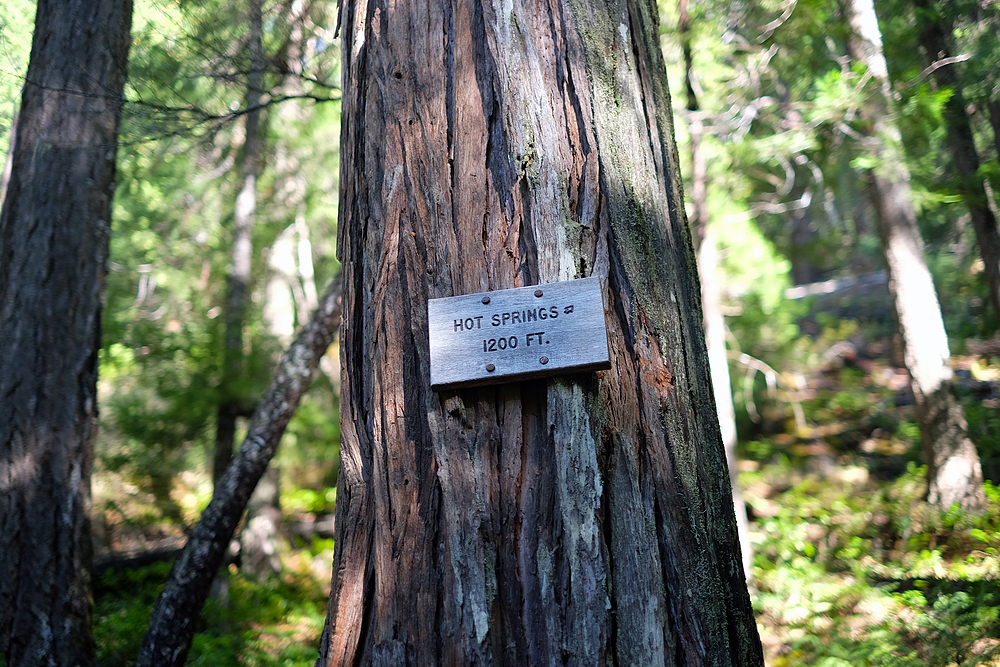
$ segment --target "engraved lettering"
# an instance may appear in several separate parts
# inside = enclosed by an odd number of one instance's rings
[[[519,343],[517,336],[511,336],[505,338],[505,337],[486,339],[483,340],[483,344],[484,352],[494,352],[499,350],[516,349]]]
[[[431,380],[434,389],[481,384],[495,384],[515,378],[543,376],[609,366],[602,309],[599,282],[595,279],[577,282],[555,283],[545,287],[542,296],[536,297],[533,292],[541,286],[433,299],[428,303]]]

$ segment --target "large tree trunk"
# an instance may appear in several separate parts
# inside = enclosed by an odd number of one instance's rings
[[[870,98],[861,115],[871,124],[870,146],[880,165],[870,174],[872,193],[897,321],[903,343],[905,362],[910,375],[917,421],[921,431],[925,461],[928,466],[928,501],[946,510],[955,503],[967,510],[979,509],[984,501],[980,464],[977,452],[967,433],[965,416],[953,393],[949,346],[934,285],[925,260],[902,149],[901,135],[895,123],[886,62],[882,52],[881,37],[872,0],[847,0],[841,5],[853,32],[850,45],[852,56],[863,63],[881,90]]]
[[[213,480],[217,483],[231,460],[238,416],[247,412],[246,401],[240,382],[244,369],[244,330],[249,300],[252,257],[252,235],[256,209],[256,185],[261,154],[260,121],[260,104],[262,91],[264,62],[262,42],[262,0],[250,0],[250,27],[248,43],[249,57],[246,95],[245,140],[239,164],[240,188],[235,204],[231,264],[227,280],[225,311],[224,354],[213,464]]]
[[[97,410],[96,393],[101,314],[115,177],[115,159],[130,36],[132,2],[128,0],[39,0],[10,179],[0,218],[0,661],[10,665],[89,665],[93,660],[90,528],[90,477]]]
[[[655,4],[566,0],[546,4],[418,1],[393,4],[362,0],[343,4],[344,92],[339,250],[345,277],[341,454],[333,585],[319,664],[340,665],[762,664],[761,650],[740,559],[730,486],[709,377],[693,248],[685,221]],[[606,371],[473,389],[430,390],[427,299],[591,276],[603,281],[613,368]]]
[[[961,85],[953,64],[935,68],[934,77],[940,89],[952,91],[944,106],[943,119],[948,132],[948,148],[957,172],[959,193],[970,214],[984,266],[984,272],[995,312],[1000,316],[1000,234],[994,214],[990,207],[983,175],[979,173],[980,163]],[[949,48],[945,30],[951,31],[951,23],[942,16],[937,5],[925,0],[916,0],[915,4],[921,43],[931,63],[948,57]]]

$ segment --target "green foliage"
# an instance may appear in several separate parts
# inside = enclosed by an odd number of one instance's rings
[[[0,150],[5,159],[8,149],[12,122],[18,111],[21,99],[21,91],[28,64],[35,13],[35,3],[26,1],[0,3],[0,102]]]
[[[95,526],[106,547],[126,548],[142,538],[180,537],[198,518],[211,495],[210,458],[221,388],[223,312],[231,251],[231,225],[238,180],[235,168],[243,147],[247,20],[245,5],[213,0],[206,3],[137,3],[120,149],[100,365],[101,427],[95,449]],[[335,83],[339,75],[339,47],[333,37],[336,8],[329,2],[306,3],[307,13],[295,16],[291,3],[268,2],[264,9],[264,45],[268,61],[262,127],[265,149],[260,168],[249,309],[243,340],[246,355],[241,382],[231,390],[249,411],[263,391],[286,340],[263,315],[276,288],[291,292],[293,310],[279,314],[298,327],[308,316],[309,278],[320,292],[339,269],[334,254],[336,235],[340,112]],[[287,555],[283,577],[262,586],[228,572],[229,604],[209,603],[188,664],[312,665],[325,612],[330,544],[322,543],[313,559],[306,544]],[[293,515],[334,511],[339,429],[336,380],[319,375],[288,427],[275,462],[282,473],[283,506]],[[101,664],[132,664],[166,573],[153,567],[134,574],[103,575],[94,616]],[[277,280],[268,262],[279,236],[291,226],[296,230],[295,275]]]
[[[325,619],[326,583],[306,567],[307,561],[300,559],[299,568],[293,562],[282,578],[259,584],[231,571],[220,575],[228,589],[226,604],[213,596],[207,604],[188,659],[187,665],[244,665],[250,667],[285,667],[293,665],[312,665],[318,656],[318,639]],[[98,581],[94,618],[95,639],[98,645],[98,663],[106,667],[123,667],[134,664],[154,604],[170,569],[169,563],[158,563],[141,569],[105,572]],[[315,558],[331,560],[330,541],[322,541]]]
[[[995,487],[988,487],[991,506],[983,516],[971,517],[957,511],[941,514],[923,503],[925,470],[912,464],[901,477],[885,484],[847,470],[833,479],[799,473],[799,481],[783,492],[771,484],[790,475],[787,466],[766,466],[742,479],[751,505],[768,515],[752,528],[756,549],[754,575],[759,591],[754,601],[765,645],[777,647],[770,665],[975,665],[993,658],[1000,643],[1000,588],[995,581],[1000,571],[1000,525]],[[773,489],[765,499],[759,493],[765,488]]]
[[[242,108],[245,84],[247,19],[243,5],[217,1],[206,3],[136,3],[127,102],[124,113],[101,353],[101,436],[96,447],[98,475],[106,471],[152,495],[162,519],[186,524],[199,503],[178,503],[181,472],[203,469],[213,443],[216,411],[222,396],[221,378],[226,280],[230,260],[231,224],[238,178],[233,168],[242,149]],[[244,332],[245,361],[240,381],[225,390],[249,411],[263,391],[286,340],[279,340],[264,317],[274,275],[267,262],[277,237],[292,224],[299,230],[300,249],[315,265],[315,288],[320,291],[338,270],[334,255],[340,102],[314,100],[331,98],[339,71],[338,48],[331,48],[334,13],[326,2],[316,2],[300,17],[285,3],[265,3],[264,39],[269,65],[265,76],[269,101],[298,96],[265,108],[262,126],[266,151],[259,180],[250,307]],[[289,483],[319,489],[335,485],[338,432],[337,404],[330,384],[320,379],[289,426],[283,448],[295,450],[277,459]],[[293,289],[295,309],[284,315],[300,326],[307,315],[307,266],[297,261]],[[285,66],[290,59],[305,69],[295,78]]]
[[[298,488],[282,496],[282,503],[285,510],[295,513],[332,513],[335,508],[336,500],[336,488],[332,487],[321,491],[305,488]]]
[[[170,569],[170,563],[162,562],[137,569],[109,570],[102,574],[95,583],[94,634],[98,649],[97,663],[109,667],[130,665],[134,662],[151,617],[153,606],[165,582]]]
[[[973,396],[962,396],[962,402],[969,427],[968,434],[975,444],[981,460],[984,478],[995,484],[1000,482],[1000,415],[995,407],[987,404]]]

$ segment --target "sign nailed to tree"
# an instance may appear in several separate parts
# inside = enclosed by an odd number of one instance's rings
[[[428,304],[431,380],[432,389],[502,383],[530,378],[610,368],[604,308],[599,277],[591,277],[577,280],[430,300]]]

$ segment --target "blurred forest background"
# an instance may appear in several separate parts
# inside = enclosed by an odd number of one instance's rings
[[[738,485],[749,520],[751,590],[768,665],[959,665],[1000,662],[1000,323],[973,218],[970,190],[996,219],[995,191],[1000,188],[1000,5],[994,0],[881,0],[876,5],[889,86],[854,52],[849,17],[856,0],[660,0],[663,50],[667,58],[689,210],[703,244],[702,269],[718,285],[738,438]],[[280,354],[338,270],[335,254],[339,158],[339,49],[336,2],[324,0],[137,0],[123,123],[99,380],[101,415],[93,481],[96,584],[95,630],[100,665],[132,665],[170,561],[211,496],[215,463],[240,436]],[[267,557],[251,559],[233,544],[234,560],[215,587],[188,664],[312,665],[329,591],[338,455],[339,352],[335,343],[282,441],[270,475],[251,504],[251,514],[274,517],[255,548]],[[912,200],[949,339],[954,384],[984,476],[985,508],[970,512],[926,503],[927,470],[870,196],[871,175],[901,164],[909,169]],[[0,4],[0,148],[9,145],[30,48],[34,2],[12,0]],[[893,120],[902,140],[901,152],[872,149],[881,117]],[[970,169],[953,145],[961,117],[968,124],[978,163]]]

